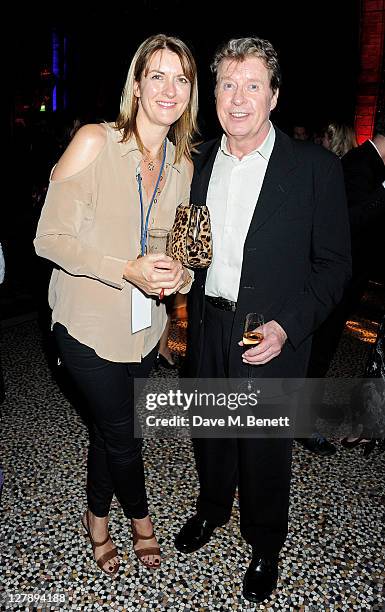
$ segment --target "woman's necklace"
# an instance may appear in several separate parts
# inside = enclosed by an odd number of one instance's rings
[[[154,159],[149,159],[147,155],[144,155],[143,158],[143,163],[147,165],[147,169],[151,172],[155,170],[156,165],[158,165],[159,161],[159,154],[161,150],[161,148],[160,148],[157,153]]]
[[[162,160],[159,172],[153,192],[147,211],[147,214],[145,215],[143,200],[142,187],[142,177],[139,171],[136,176],[138,183],[138,189],[140,202],[141,218],[141,231],[140,244],[141,242],[140,256],[144,256],[146,248],[147,233],[150,215],[153,204],[157,203],[157,199],[159,184],[162,178],[162,173],[165,165],[166,157],[167,144],[167,140],[165,138],[163,145],[163,153]]]

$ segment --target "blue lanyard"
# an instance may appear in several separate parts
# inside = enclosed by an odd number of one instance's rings
[[[165,138],[163,148],[163,156],[161,166],[154,190],[149,206],[144,224],[144,210],[142,189],[141,185],[142,179],[140,172],[137,173],[138,189],[140,199],[141,215],[141,236],[140,241],[141,255],[144,256],[146,251],[146,242],[148,227],[150,213],[155,200],[158,188],[161,178],[164,167],[166,156],[167,141]]]

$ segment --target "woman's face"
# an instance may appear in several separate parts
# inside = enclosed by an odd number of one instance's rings
[[[137,121],[153,124],[164,127],[169,127],[179,119],[185,110],[190,100],[191,84],[183,72],[179,57],[168,49],[163,49],[154,53],[147,68],[147,74],[143,73],[140,81],[134,83],[134,93],[139,100]]]

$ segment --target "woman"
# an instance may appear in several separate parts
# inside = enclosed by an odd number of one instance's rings
[[[160,553],[148,513],[140,440],[134,438],[133,378],[146,378],[154,363],[159,340],[166,322],[165,306],[157,298],[175,293],[192,279],[180,264],[163,254],[145,254],[146,230],[151,227],[171,228],[177,205],[188,199],[192,172],[190,155],[197,114],[197,83],[195,63],[190,51],[181,40],[163,35],[155,35],[143,42],[133,58],[122,95],[120,112],[115,125],[87,125],[79,129],[53,171],[35,242],[36,253],[55,262],[59,267],[52,275],[49,291],[53,328],[62,361],[85,398],[93,426],[89,449],[87,488],[88,509],[81,518],[90,538],[97,564],[106,574],[115,575],[119,565],[117,553],[108,532],[108,516],[113,495],[117,497],[127,518],[131,520],[135,553],[148,568],[160,566]]]
[[[341,158],[344,155],[351,149],[358,147],[354,129],[351,125],[333,122],[328,124],[324,132],[322,140],[322,145],[327,149],[331,151]]]

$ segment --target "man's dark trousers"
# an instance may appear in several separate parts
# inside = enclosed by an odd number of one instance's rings
[[[209,439],[194,439],[194,450],[200,485],[200,494],[197,501],[197,511],[203,518],[216,525],[224,525],[230,518],[236,487],[238,486],[240,513],[240,527],[243,538],[259,553],[267,555],[278,553],[287,537],[292,445],[292,439],[272,438],[211,438]],[[229,346],[234,313],[218,309],[206,301],[205,316],[205,332],[202,361],[199,376],[203,378],[227,378]],[[244,349],[240,349],[240,358]]]

